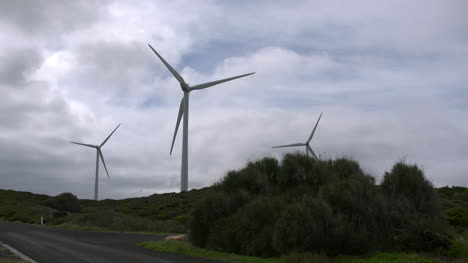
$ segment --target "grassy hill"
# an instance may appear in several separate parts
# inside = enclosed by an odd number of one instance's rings
[[[174,193],[156,194],[146,197],[112,200],[108,199],[99,201],[89,200],[78,200],[80,211],[74,213],[52,208],[48,205],[53,197],[45,195],[9,190],[0,190],[0,220],[26,223],[39,224],[42,215],[46,224],[66,228],[96,230],[103,230],[149,232],[180,233],[186,232],[189,215],[194,203],[202,197],[208,188],[203,189],[193,190],[183,193]]]

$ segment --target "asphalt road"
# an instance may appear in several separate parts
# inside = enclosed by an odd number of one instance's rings
[[[56,229],[37,225],[14,223],[0,222],[0,241],[6,243],[35,261],[39,263],[62,263],[88,262],[99,263],[140,262],[144,263],[148,262],[155,263],[183,263],[219,262],[204,259],[175,254],[154,251],[136,246],[137,243],[145,241],[154,241],[161,240],[166,236],[160,235],[132,234],[128,233],[98,232],[67,230]]]

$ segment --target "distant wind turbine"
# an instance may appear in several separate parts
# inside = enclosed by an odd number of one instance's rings
[[[70,142],[74,144],[95,148],[97,150],[96,161],[96,169],[95,182],[95,186],[94,199],[98,201],[98,183],[99,163],[99,158],[101,158],[103,164],[108,177],[109,179],[109,174],[106,165],[101,149],[121,124],[119,124],[110,134],[100,145],[93,145],[75,142]]]
[[[184,120],[183,123],[183,134],[182,153],[181,176],[181,192],[184,192],[188,190],[188,127],[189,105],[189,93],[194,90],[198,90],[203,89],[220,84],[221,83],[244,77],[250,75],[254,74],[255,72],[250,73],[236,76],[229,78],[219,80],[191,86],[185,82],[181,75],[178,74],[159,54],[149,43],[148,45],[152,50],[164,64],[167,68],[177,80],[180,84],[180,86],[184,94],[180,104],[178,116],[172,142],[170,154],[172,153],[173,148],[178,129],[182,116]]]
[[[317,121],[313,130],[308,139],[305,143],[298,143],[286,145],[276,146],[271,148],[293,147],[305,146],[306,150],[307,156],[309,156],[309,152],[312,154],[315,159],[318,159],[317,155],[316,155],[312,149],[309,144],[316,130],[318,124],[320,120],[323,113],[321,113]]]

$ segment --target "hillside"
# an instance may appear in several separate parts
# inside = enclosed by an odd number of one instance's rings
[[[80,212],[73,213],[51,208],[46,205],[52,197],[45,195],[9,190],[0,190],[0,220],[39,224],[42,215],[47,225],[57,226],[67,228],[77,228],[95,230],[135,231],[176,233],[187,232],[191,212],[196,202],[206,196],[206,192],[211,192],[212,187],[182,193],[175,193],[155,194],[147,197],[133,198],[118,200],[79,200]],[[441,207],[448,221],[452,226],[462,228],[468,227],[468,188],[462,187],[446,187],[435,189],[440,198]]]
[[[67,228],[77,228],[93,230],[102,230],[156,232],[178,233],[187,231],[187,221],[194,202],[200,199],[209,188],[196,190],[192,190],[185,193],[174,193],[156,194],[146,197],[112,200],[108,199],[99,201],[89,200],[78,200],[80,212],[73,212],[61,211],[48,206],[53,197],[45,195],[9,190],[0,190],[0,220],[39,224],[42,215],[46,224]]]

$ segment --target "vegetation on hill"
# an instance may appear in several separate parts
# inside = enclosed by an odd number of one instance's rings
[[[437,193],[418,166],[397,162],[390,171],[385,173],[382,183],[377,186],[374,178],[364,173],[356,161],[344,158],[333,160],[314,160],[302,154],[286,154],[280,164],[275,158],[265,158],[248,164],[245,168],[238,171],[231,171],[198,203],[193,211],[190,227],[190,239],[195,246],[221,251],[256,256],[269,257],[292,253],[296,251],[318,253],[330,255],[345,254],[356,255],[378,250],[421,251],[429,252],[447,250],[451,245],[451,240]]]
[[[446,186],[436,190],[442,199],[442,206],[444,210],[448,220],[450,224],[458,228],[464,228],[468,227],[468,188],[453,186],[455,187],[450,187]]]
[[[81,206],[78,198],[74,195],[70,193],[63,193],[59,195],[54,197],[49,198],[45,201],[44,205],[53,209],[55,209],[61,212],[65,212],[78,213],[81,211]]]
[[[146,232],[169,233],[182,233],[187,232],[189,214],[194,202],[201,198],[207,189],[201,189],[182,193],[155,194],[148,197],[132,198],[120,200],[103,200],[99,201],[89,200],[78,200],[72,193],[64,193],[54,197],[10,190],[0,190],[0,220],[28,223],[39,224],[41,215],[47,225],[75,229],[102,230]]]

